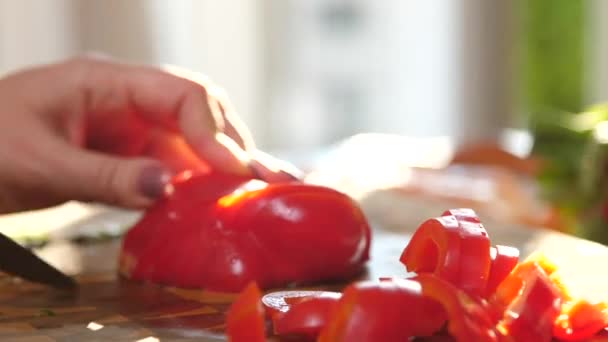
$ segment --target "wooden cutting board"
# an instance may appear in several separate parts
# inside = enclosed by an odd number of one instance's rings
[[[179,341],[186,340],[209,341],[225,340],[223,333],[226,312],[235,295],[201,290],[190,290],[162,287],[151,284],[142,284],[121,279],[116,274],[116,261],[120,243],[119,239],[104,242],[82,245],[66,242],[52,243],[39,251],[39,255],[65,271],[75,275],[80,285],[78,293],[62,293],[39,285],[21,281],[5,275],[0,275],[0,341]],[[608,299],[608,278],[601,272],[597,272],[599,265],[608,264],[608,249],[600,245],[548,231],[521,228],[497,229],[487,227],[494,243],[517,246],[525,256],[534,250],[543,250],[561,265],[563,273],[578,292],[590,297]],[[376,279],[380,276],[404,275],[404,269],[397,260],[411,235],[413,227],[408,228],[380,229],[377,223],[372,246],[372,257],[365,273],[359,279]],[[322,284],[308,289],[321,289],[340,290],[345,284]],[[372,222],[379,222],[372,217]]]

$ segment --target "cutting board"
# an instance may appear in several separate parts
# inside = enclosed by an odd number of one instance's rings
[[[79,244],[60,239],[37,251],[39,255],[54,265],[75,276],[80,284],[80,290],[75,293],[60,292],[0,274],[0,341],[180,341],[184,340],[211,341],[226,340],[223,334],[226,312],[235,295],[201,290],[178,289],[128,281],[117,276],[116,262],[120,244],[119,239],[95,243]],[[602,272],[597,272],[599,265],[608,265],[608,247],[549,231],[519,227],[496,227],[487,227],[494,243],[510,245],[520,248],[524,256],[535,250],[542,250],[561,265],[563,274],[575,291],[588,297],[608,299],[608,277]],[[386,227],[380,217],[369,217],[374,227],[372,256],[365,272],[358,279],[376,279],[381,276],[402,276],[406,272],[397,259],[416,227]],[[76,221],[65,218],[66,225],[72,230],[97,224],[119,224],[134,219],[123,212],[88,212],[94,219],[87,219],[85,215]],[[304,289],[319,289],[340,290],[345,284],[319,284]]]

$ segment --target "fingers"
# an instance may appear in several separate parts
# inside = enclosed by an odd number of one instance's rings
[[[61,184],[57,184],[63,191],[69,193],[71,198],[79,200],[94,201],[130,208],[142,208],[148,206],[163,195],[166,187],[172,176],[171,172],[158,161],[145,158],[123,158],[74,148],[70,146],[64,151],[65,159],[61,162],[63,178],[55,179]]]
[[[78,61],[80,69],[84,69],[79,87],[86,101],[86,110],[99,127],[111,124],[113,119],[120,120],[114,115],[130,110],[143,119],[182,134],[195,152],[215,169],[238,174],[249,174],[246,155],[235,150],[233,146],[217,136],[223,125],[223,116],[204,86],[195,82],[176,76],[155,68],[125,65],[106,61],[85,59]]]
[[[270,183],[280,182],[284,182],[300,180],[303,178],[303,173],[294,166],[284,161],[275,158],[259,150],[256,150],[251,152],[253,156],[250,165],[255,176]]]
[[[220,87],[204,75],[174,66],[162,66],[164,70],[176,76],[186,79],[203,86],[206,90],[212,108],[217,108],[219,115],[215,115],[221,117],[218,127],[220,131],[233,140],[244,150],[251,150],[255,148],[252,136],[244,122],[238,116],[224,89]]]

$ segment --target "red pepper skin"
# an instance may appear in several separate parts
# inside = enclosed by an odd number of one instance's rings
[[[498,286],[495,292],[490,296],[489,301],[491,305],[493,318],[497,321],[503,317],[507,309],[518,297],[525,285],[525,281],[531,277],[539,267],[547,276],[552,276],[558,267],[554,264],[542,254],[538,253],[530,256],[521,263],[516,266],[512,271]],[[554,285],[560,289],[561,296],[565,301],[568,296],[560,286],[553,281]]]
[[[263,181],[221,174],[193,174],[184,173],[173,180],[173,190],[146,212],[143,218],[126,234],[120,259],[121,273],[129,278],[182,287],[193,287],[232,292],[239,292],[252,280],[263,288],[281,287],[293,283],[301,284],[349,278],[359,273],[368,259],[371,236],[370,228],[361,210],[351,198],[332,189],[295,182],[269,184]]]
[[[313,340],[318,336],[320,332],[329,322],[329,318],[335,309],[340,298],[332,297],[309,297],[293,304],[287,312],[277,315],[273,318],[274,328],[274,334],[281,336],[296,336],[309,340]]]
[[[339,292],[325,291],[297,291],[293,290],[291,291],[281,291],[269,293],[262,297],[262,303],[264,304],[267,313],[270,318],[274,318],[276,316],[289,311],[292,306],[300,302],[313,298],[328,298],[337,300],[343,295]]]
[[[409,272],[424,273],[432,273],[462,289],[467,293],[482,297],[485,293],[491,265],[490,254],[490,240],[485,229],[473,216],[444,216],[428,220],[421,225],[414,234],[411,240],[402,253],[400,260],[406,267]]]
[[[521,293],[511,304],[505,313],[504,319],[499,325],[499,329],[510,341],[517,342],[548,342],[552,339],[554,323],[559,315],[562,301],[560,290],[551,280],[540,266],[535,265],[534,271],[529,273],[524,280],[524,285]]]
[[[262,342],[266,341],[264,315],[264,309],[261,302],[261,294],[260,290],[255,283],[251,283],[238,296],[231,306],[227,314],[226,327],[229,342]]]
[[[448,331],[453,338],[460,342],[474,341],[479,342],[491,342],[498,341],[498,337],[494,329],[494,325],[486,304],[483,300],[472,297],[468,295],[463,291],[452,284],[432,274],[421,274],[414,279],[419,282],[422,288],[422,295],[427,298],[435,301],[441,305],[447,314],[448,326]]]
[[[318,342],[331,342],[354,341],[362,342],[391,341],[407,341],[409,337],[420,336],[430,336],[441,329],[445,321],[445,316],[443,310],[438,304],[422,295],[420,284],[412,280],[380,281],[365,281],[352,284],[345,289],[328,324],[322,331]]]
[[[606,327],[608,327],[608,304],[604,302],[592,303],[582,299],[578,299],[562,305],[561,313],[555,323],[553,330],[554,337],[564,341],[585,341],[590,339],[600,332]]]
[[[447,334],[438,334],[433,336],[427,337],[416,338],[412,341],[414,342],[455,342],[456,340],[455,338]]]
[[[605,328],[594,336],[594,337],[587,340],[584,342],[608,342],[608,327]]]
[[[478,216],[475,211],[469,208],[458,208],[456,209],[450,209],[444,212],[441,216],[453,216],[459,221],[466,221],[474,223],[481,223],[481,222]]]
[[[497,246],[491,248],[491,260],[492,260],[486,291],[486,298],[491,296],[495,292],[499,285],[511,272],[517,265],[519,260],[519,250],[516,248],[508,246],[497,245]]]

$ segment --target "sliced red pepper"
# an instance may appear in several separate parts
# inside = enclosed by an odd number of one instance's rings
[[[346,288],[327,326],[323,329],[319,338],[319,342],[330,342],[353,341],[363,342],[374,341],[406,341],[413,336],[430,336],[441,329],[445,321],[445,315],[440,305],[432,300],[424,297],[419,282],[411,280],[380,281],[379,282],[369,281],[354,283]]]
[[[559,315],[562,301],[561,291],[552,281],[538,264],[534,264],[532,272],[531,270],[523,280],[523,288],[521,293],[511,304],[505,313],[504,319],[498,324],[498,330],[502,333],[510,340],[516,342],[549,342],[552,338],[554,323]]]
[[[502,318],[506,310],[509,306],[519,295],[525,284],[525,280],[529,278],[532,273],[536,272],[537,267],[542,269],[546,275],[550,276],[557,270],[557,266],[553,263],[541,253],[536,253],[531,255],[524,261],[516,266],[512,271],[498,286],[496,290],[489,300],[493,309],[493,317],[497,320]]]
[[[471,216],[460,216],[461,220],[454,216],[444,216],[428,220],[419,227],[402,253],[400,260],[406,267],[408,271],[420,274],[425,273],[432,273],[462,289],[469,294],[481,296],[485,295],[486,287],[490,270],[490,240],[484,227]]]
[[[454,216],[459,221],[466,221],[476,223],[481,223],[481,222],[478,216],[475,211],[469,208],[459,208],[455,209],[451,209],[446,211],[441,215],[444,216]]]
[[[261,300],[261,291],[255,283],[250,283],[239,295],[233,303],[228,311],[226,325],[227,323],[226,331],[230,342],[262,342],[266,341],[264,315],[264,309]]]
[[[274,326],[274,331],[276,335],[285,336],[296,336],[308,339],[315,339],[323,328],[328,324],[330,316],[337,305],[339,298],[333,297],[296,297],[301,301],[294,303],[288,311],[275,316],[273,320]]]
[[[307,299],[312,298],[322,298],[339,299],[342,295],[341,293],[329,291],[281,291],[269,293],[262,297],[262,302],[266,308],[268,315],[272,318],[279,314],[287,312],[290,310],[291,306]]]
[[[510,273],[517,265],[519,258],[519,251],[517,248],[506,246],[498,245],[495,247],[491,247],[491,258],[492,262],[486,289],[486,298],[492,295],[496,290],[499,285]]]
[[[586,341],[584,342],[608,342],[608,327],[605,328],[594,336]]]
[[[566,341],[580,341],[587,340],[591,338],[608,326],[608,304],[604,302],[592,303],[583,299],[578,299],[562,305],[561,313],[555,323],[553,330],[554,337]]]
[[[447,315],[448,324],[447,328],[450,335],[458,341],[466,341],[487,342],[497,341],[497,336],[494,330],[494,324],[484,301],[470,296],[463,291],[452,284],[432,274],[422,274],[414,278],[419,282],[422,287],[422,293],[425,297],[433,300],[441,304]]]

